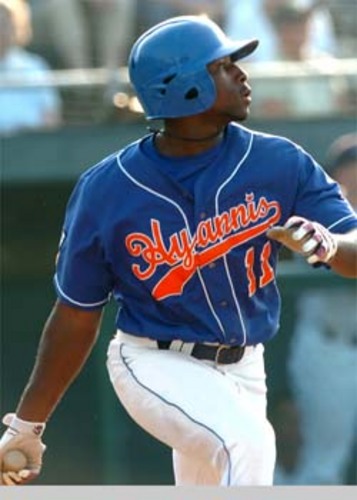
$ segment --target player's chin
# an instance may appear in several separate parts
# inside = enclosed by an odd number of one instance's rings
[[[250,114],[250,109],[248,108],[243,109],[245,110],[240,110],[234,113],[231,113],[231,120],[233,121],[240,122],[244,121],[248,118]]]
[[[238,104],[234,107],[233,111],[235,118],[236,121],[243,121],[247,119],[250,114],[251,100],[250,96],[245,97],[241,95]]]

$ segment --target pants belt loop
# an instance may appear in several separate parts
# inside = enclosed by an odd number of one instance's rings
[[[172,340],[169,349],[172,350],[181,352],[184,344],[183,341],[179,340]]]
[[[192,343],[183,342],[180,351],[188,355],[191,355],[194,347],[195,345],[196,344]]]

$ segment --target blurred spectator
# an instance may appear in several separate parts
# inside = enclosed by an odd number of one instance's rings
[[[275,28],[272,23],[272,18],[276,9],[289,3],[285,0],[225,0],[225,28],[229,36],[233,38],[259,38],[261,43],[258,49],[251,57],[251,61],[255,62],[260,61],[273,61],[279,59],[279,53],[278,42]],[[311,9],[311,16],[306,39],[306,43],[309,50],[328,52],[334,54],[336,49],[336,40],[332,18],[328,8],[320,3],[313,0],[295,0],[296,7],[306,8]]]
[[[57,58],[57,66],[68,69],[102,67],[115,70],[118,66],[126,65],[129,47],[135,35],[137,0],[31,0],[35,21],[35,46],[40,47],[49,52],[49,46],[52,50],[52,54]]]
[[[327,4],[332,15],[334,22],[335,31],[338,42],[337,47],[337,56],[343,58],[352,58],[356,57],[357,49],[357,13],[356,2],[353,0],[324,0],[324,3]]]
[[[155,24],[171,17],[182,15],[196,15],[205,14],[220,24],[223,22],[224,2],[226,0],[139,0],[138,5],[138,28],[139,34]]]
[[[284,5],[275,5],[271,13],[271,23],[275,30],[276,44],[275,54],[276,60],[281,62],[286,61],[296,63],[303,63],[300,76],[289,77],[289,66],[285,66],[284,78],[271,79],[254,82],[255,94],[255,105],[261,114],[271,117],[311,115],[329,115],[342,110],[346,100],[347,85],[343,77],[333,76],[333,78],[321,74],[320,68],[333,65],[334,57],[326,52],[314,48],[309,42],[309,35],[314,9],[296,2],[296,0],[285,0]]]
[[[328,52],[320,50],[309,42],[309,36],[313,19],[314,9],[308,6],[304,6],[297,4],[295,0],[290,0],[283,4],[274,8],[271,13],[271,20],[276,39],[276,53],[275,57],[277,60],[300,61],[304,61],[328,56]]]
[[[60,99],[58,93],[53,89],[41,85],[48,74],[50,69],[45,60],[38,55],[29,52],[22,47],[31,41],[31,20],[28,5],[22,0],[0,0],[0,84],[4,85],[0,89],[0,134],[12,133],[22,129],[54,127],[60,123]],[[10,80],[15,80],[19,85],[11,87]],[[28,82],[39,86],[25,87]]]
[[[353,453],[357,442],[357,315],[356,307],[357,293],[356,288],[336,288],[332,291],[327,289],[313,289],[302,294],[298,304],[298,316],[295,329],[290,346],[288,365],[292,394],[300,420],[301,445],[298,463],[293,474],[288,475],[281,465],[277,468],[276,484],[321,485],[334,485],[345,484],[348,466],[352,460],[356,472],[356,457]],[[349,134],[341,137],[332,144],[327,157],[327,167],[329,172],[340,185],[353,207],[357,210],[357,134]]]
[[[335,141],[328,152],[326,164],[329,174],[336,179],[340,183],[342,191],[357,212],[357,132],[355,133],[347,134],[342,136]]]

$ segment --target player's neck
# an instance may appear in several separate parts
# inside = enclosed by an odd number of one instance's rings
[[[222,130],[215,131],[207,135],[199,136],[196,132],[194,135],[188,136],[181,135],[181,133],[172,132],[165,129],[158,132],[164,136],[164,137],[172,139],[178,141],[199,143],[202,142],[209,142],[216,139],[217,137],[221,136]]]
[[[155,140],[155,144],[160,153],[170,156],[184,156],[197,154],[207,150],[215,146],[222,140],[224,133],[224,128],[220,127],[216,127],[208,129],[200,129],[200,127],[171,127],[166,124],[165,128],[154,131],[156,133]]]

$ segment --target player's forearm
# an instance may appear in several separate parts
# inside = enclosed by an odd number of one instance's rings
[[[349,278],[357,278],[357,231],[355,231],[344,235],[336,235],[338,242],[338,248],[335,256],[329,263],[333,271],[342,276]]]
[[[24,391],[17,409],[17,415],[24,420],[33,421],[46,421],[50,416],[71,383],[79,372],[88,357],[95,342],[100,322],[101,315],[99,311],[86,313],[57,303],[47,322],[40,342],[36,362],[28,383]]]

